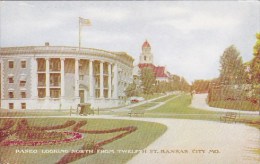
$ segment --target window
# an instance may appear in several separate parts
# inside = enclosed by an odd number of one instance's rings
[[[21,98],[26,98],[26,93],[27,92],[23,91],[21,93]]]
[[[38,97],[40,98],[44,98],[46,96],[46,92],[45,88],[39,88],[38,91]]]
[[[14,61],[9,61],[9,68],[14,68]]]
[[[144,60],[146,61],[146,56],[144,56]]]
[[[21,103],[21,109],[26,109],[26,103]]]
[[[10,98],[14,98],[14,94],[13,91],[9,91],[9,95],[8,93],[9,97]]]
[[[9,84],[10,83],[14,83],[14,78],[12,77],[8,77]]]
[[[50,97],[53,98],[59,98],[60,96],[60,89],[51,89],[50,92]]]
[[[9,109],[14,109],[14,104],[13,103],[9,103]]]
[[[84,75],[80,75],[79,78],[79,80],[84,80]]]
[[[26,68],[26,61],[21,61],[21,68]]]
[[[26,83],[26,81],[25,80],[21,80],[20,83],[20,87],[24,87]]]

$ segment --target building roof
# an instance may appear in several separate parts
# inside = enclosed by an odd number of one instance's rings
[[[81,47],[79,50],[79,47],[63,46],[50,46],[49,43],[46,43],[45,46],[33,46],[13,47],[1,47],[0,50],[0,56],[5,55],[15,55],[36,54],[60,54],[64,55],[67,54],[82,55],[97,55],[97,54],[111,58],[112,58],[128,65],[132,65],[132,63],[134,60],[134,58],[125,52],[115,52],[92,48],[87,48]]]
[[[142,48],[146,48],[149,47],[150,48],[151,47],[148,41],[147,40],[143,43]]]
[[[144,64],[139,64],[138,66],[140,69],[148,67],[152,68],[154,72],[156,77],[158,78],[161,77],[168,77],[168,76],[165,72],[165,67],[163,66],[157,66],[157,67],[154,65],[150,63],[142,63]]]
[[[168,77],[166,73],[165,75],[165,67],[163,66],[154,67],[157,69],[155,69],[156,75],[156,77]]]

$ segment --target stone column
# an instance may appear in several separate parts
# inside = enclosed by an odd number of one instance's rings
[[[75,89],[74,96],[75,98],[79,98],[79,59],[75,58],[75,77],[74,75],[75,79]]]
[[[50,60],[49,62],[50,59],[49,58],[45,58],[46,66],[46,97],[47,99],[50,98],[50,68],[49,70],[50,66]]]
[[[109,63],[108,66],[108,98],[111,98],[112,85],[111,81],[112,77],[111,70],[111,63]]]
[[[1,94],[0,99],[3,99],[4,97],[4,88],[3,86],[4,82],[3,84],[4,80],[3,75],[4,75],[4,71],[3,68],[4,70],[3,63],[4,63],[1,56],[0,57],[1,71],[0,70],[1,75],[0,75],[1,77],[0,81],[1,79]],[[2,104],[3,104],[2,102],[0,107],[0,108],[4,106]]]
[[[93,81],[93,60],[89,60],[89,88],[90,98],[93,98],[94,96],[94,91],[93,88],[94,90]]]
[[[104,72],[103,69],[104,71],[103,66],[104,62],[102,61],[100,61],[100,98],[104,98],[104,75],[103,74]]]
[[[38,75],[37,70],[38,72],[37,63],[38,65],[37,60],[36,58],[32,58],[31,61],[31,82],[32,80],[31,87],[32,97],[33,99],[37,99],[38,97]]]
[[[65,69],[64,64],[65,58],[60,58],[61,64],[61,71],[60,69],[61,73],[60,76],[61,74],[61,87],[60,85],[61,93],[61,99],[63,99],[65,95],[65,84],[64,86],[65,78]]]
[[[118,99],[118,67],[116,63],[115,62],[113,70],[114,72],[113,87],[114,85],[113,92],[113,97],[114,99]]]

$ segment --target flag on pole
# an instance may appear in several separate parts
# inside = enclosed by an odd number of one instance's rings
[[[86,19],[79,17],[79,21],[81,26],[91,26],[91,21],[88,19]]]

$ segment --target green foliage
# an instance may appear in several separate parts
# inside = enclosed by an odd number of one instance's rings
[[[192,89],[196,91],[196,92],[203,93],[208,92],[210,80],[195,80],[193,84],[192,85]]]
[[[256,56],[259,56],[260,54],[259,55],[260,51],[260,33],[256,33],[256,38],[257,40],[253,48],[254,52],[255,57]]]
[[[130,86],[129,84],[125,91],[126,96],[128,97],[137,96],[138,94],[138,92],[137,87],[135,83],[131,83]]]
[[[152,68],[146,67],[147,68],[143,68],[141,71],[141,78],[140,76],[141,81],[141,85],[143,89],[143,93],[146,94],[152,94],[154,91],[154,85],[156,81],[156,78]]]
[[[260,33],[257,33],[256,36],[257,40],[254,46],[254,57],[251,65],[252,81],[255,84],[260,84]]]
[[[189,92],[191,88],[191,87],[188,82],[187,82],[185,78],[182,77],[180,83],[180,87],[181,91],[184,91]]]
[[[213,107],[229,109],[241,110],[252,111],[256,111],[260,110],[260,108],[258,104],[255,104],[248,101],[236,100],[237,101],[233,100],[234,101],[228,100],[220,100],[218,101],[213,101],[209,103],[209,106]]]
[[[190,85],[186,80],[184,77],[181,77],[177,75],[172,75],[171,80],[170,80],[168,88],[172,91],[186,91],[186,92],[190,91]]]
[[[237,49],[233,45],[227,48],[226,49],[220,59],[220,66],[221,64],[220,73],[220,80],[225,84],[230,84],[232,85],[237,84],[241,84],[245,83],[246,79],[245,69],[243,63],[242,59]]]
[[[164,93],[171,90],[170,87],[170,83],[166,82],[158,82],[155,87],[155,92],[158,93]]]

